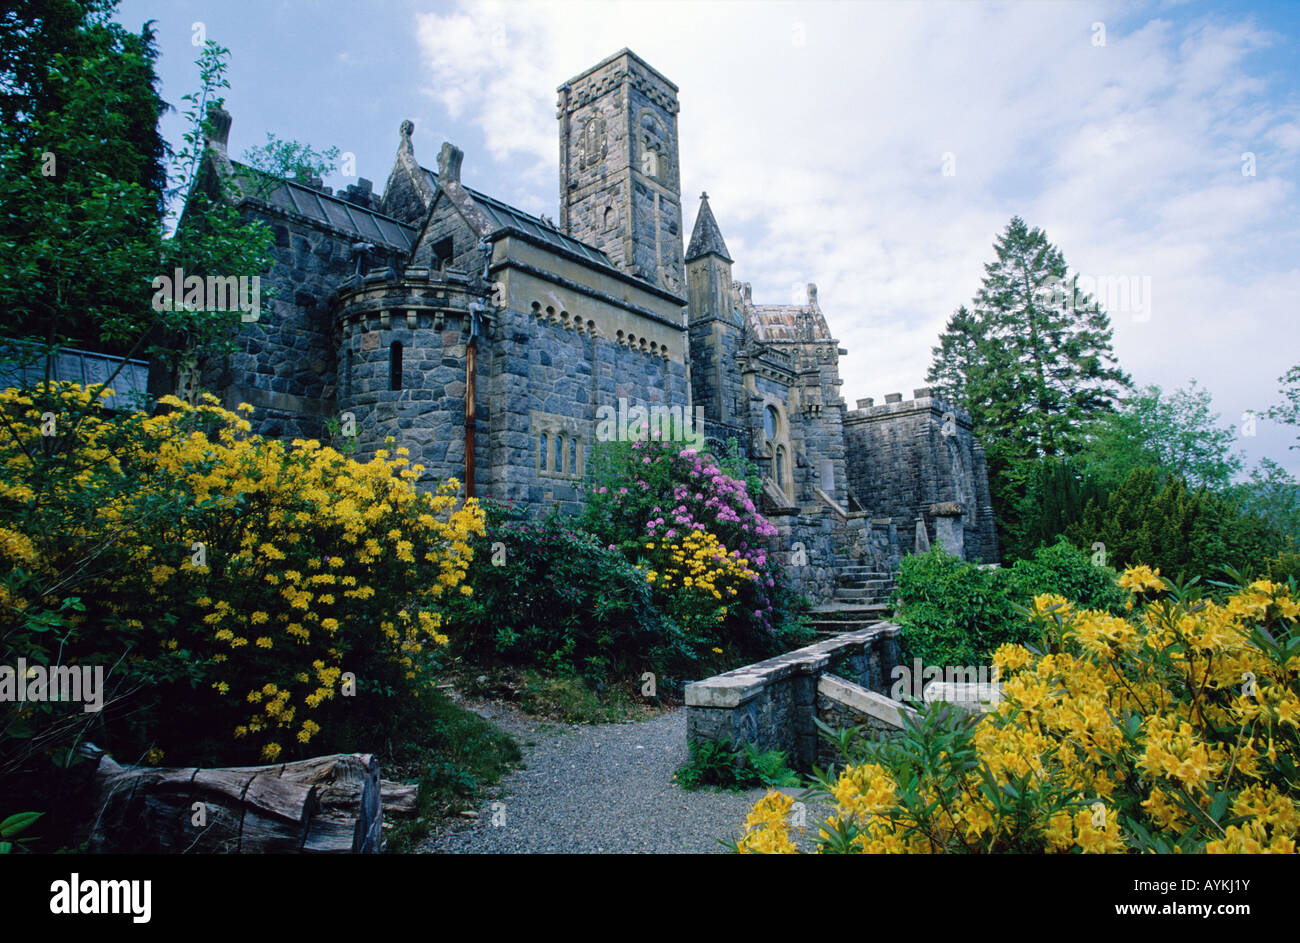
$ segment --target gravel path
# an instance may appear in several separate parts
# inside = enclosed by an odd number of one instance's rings
[[[739,835],[751,805],[766,792],[762,788],[741,794],[709,790],[685,791],[673,782],[673,773],[687,760],[685,710],[680,708],[638,723],[572,726],[535,721],[497,705],[484,705],[476,711],[518,739],[526,766],[502,779],[500,802],[504,803],[504,824],[494,826],[492,804],[485,801],[478,818],[429,840],[420,851],[438,853],[718,853],[727,851],[716,839]],[[814,824],[821,809],[808,808],[808,822]]]

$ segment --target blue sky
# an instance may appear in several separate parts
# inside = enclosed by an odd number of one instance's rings
[[[1116,353],[1137,383],[1176,388],[1195,378],[1212,392],[1224,423],[1244,428],[1243,413],[1278,402],[1278,377],[1300,359],[1300,2],[1245,4],[1190,2],[841,2],[827,3],[527,2],[371,3],[124,0],[117,19],[133,28],[155,19],[164,97],[174,105],[197,83],[195,31],[230,48],[231,153],[263,143],[267,132],[355,155],[356,172],[383,190],[403,119],[414,120],[416,155],[430,167],[444,139],[465,150],[465,182],[533,212],[559,216],[555,86],[626,45],[679,84],[681,164],[686,233],[705,189],[736,263],[734,277],[753,283],[755,302],[785,303],[813,281],[832,330],[851,354],[840,362],[847,401],[920,387],[948,314],[975,294],[995,238],[1014,214],[1043,229],[1078,274],[1150,284],[1150,310],[1112,310]],[[1300,476],[1295,430],[1261,420],[1239,443],[1251,463],[1268,456]],[[182,123],[171,115],[164,130],[176,142]],[[1246,153],[1254,155],[1254,175],[1242,174]]]

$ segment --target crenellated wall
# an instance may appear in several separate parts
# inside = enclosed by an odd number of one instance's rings
[[[998,555],[983,449],[974,437],[969,416],[924,389],[917,389],[913,400],[903,401],[900,394],[890,394],[881,405],[864,399],[844,419],[850,485],[870,516],[894,521],[900,546],[904,554],[917,551],[916,524],[919,518],[931,546],[948,530],[948,518],[960,517],[960,544],[966,558],[997,563]],[[958,552],[951,542],[948,549]]]

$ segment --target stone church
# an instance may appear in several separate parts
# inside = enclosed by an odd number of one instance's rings
[[[716,448],[734,437],[764,472],[761,507],[781,532],[775,551],[786,554],[792,577],[818,603],[833,599],[838,567],[890,570],[900,555],[937,543],[960,555],[992,563],[998,556],[983,451],[972,435],[969,417],[919,388],[910,401],[895,393],[848,408],[840,395],[839,347],[810,283],[804,305],[756,305],[749,284],[733,281],[733,262],[708,197],[703,195],[689,241],[684,238],[677,124],[678,88],[626,48],[559,86],[560,198],[558,222],[529,214],[461,183],[462,151],[444,143],[433,170],[420,164],[412,144],[413,123],[402,122],[395,160],[382,194],[365,179],[336,193],[318,183],[277,182],[272,188],[246,186],[252,173],[226,155],[230,115],[216,111],[203,172],[210,188],[221,177],[238,185],[242,210],[273,229],[275,266],[262,280],[275,296],[256,322],[242,324],[236,352],[202,364],[202,384],[231,404],[250,402],[254,431],[273,436],[321,438],[328,421],[348,417],[364,459],[391,437],[426,468],[426,481],[456,476],[472,494],[520,502],[541,513],[557,502],[565,511],[578,511],[601,406],[680,407],[685,417],[703,416],[705,442]]]

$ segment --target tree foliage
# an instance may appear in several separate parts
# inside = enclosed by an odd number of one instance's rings
[[[1089,427],[1089,438],[1077,457],[1100,483],[1109,488],[1124,480],[1134,469],[1155,466],[1166,473],[1184,478],[1191,486],[1220,490],[1228,487],[1242,467],[1242,458],[1234,449],[1236,429],[1219,426],[1219,414],[1212,412],[1212,394],[1193,379],[1186,388],[1167,394],[1157,385],[1149,385],[1128,398],[1117,411],[1104,415]]]
[[[971,413],[975,430],[988,454],[991,490],[1003,543],[1012,542],[1019,527],[1017,512],[1038,459],[1074,455],[1084,443],[1088,424],[1114,409],[1131,380],[1115,363],[1109,317],[1096,302],[1078,290],[1078,279],[1070,274],[1063,255],[1039,228],[1030,229],[1021,217],[1014,217],[994,244],[995,260],[985,265],[985,276],[970,308],[961,307],[950,319],[934,355],[928,379],[946,396]]]

